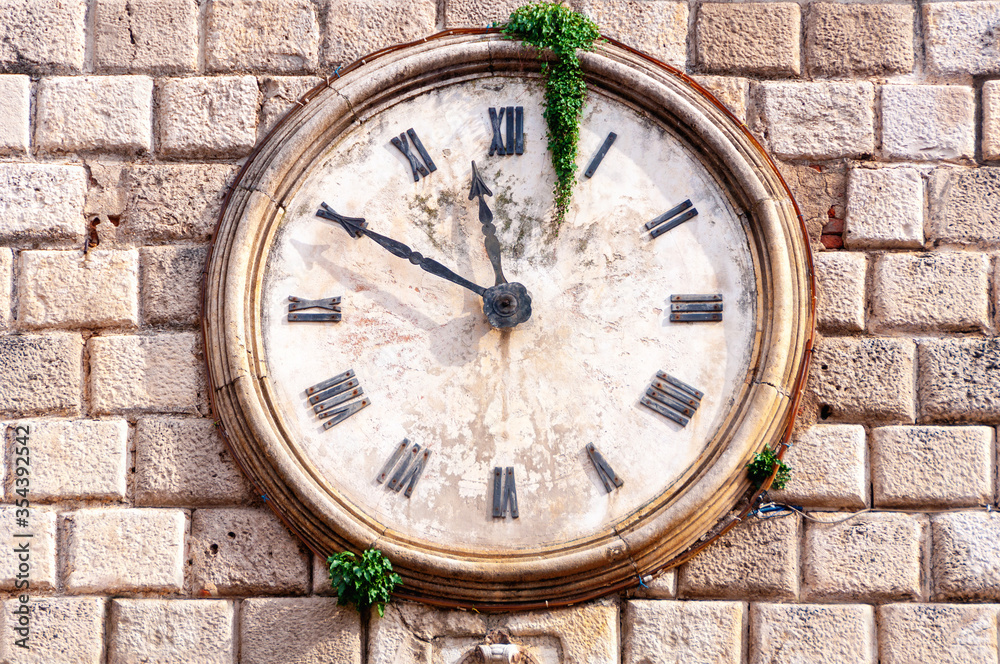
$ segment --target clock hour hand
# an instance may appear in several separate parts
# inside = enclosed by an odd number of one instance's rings
[[[479,200],[479,218],[485,238],[485,247],[496,276],[496,286],[508,282],[502,272],[500,245],[496,235],[496,229],[493,223],[493,214],[485,202],[484,196],[493,196],[492,192],[482,180],[474,161],[472,161],[472,180],[468,197],[469,201],[478,196]]]

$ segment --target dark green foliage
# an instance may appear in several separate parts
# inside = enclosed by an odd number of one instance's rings
[[[597,25],[587,17],[555,2],[540,1],[517,8],[502,29],[503,33],[522,40],[536,47],[550,50],[557,58],[554,63],[543,63],[542,72],[546,82],[546,91],[544,117],[547,124],[548,146],[556,176],[555,193],[556,219],[559,223],[565,218],[576,182],[576,162],[579,133],[579,120],[586,93],[586,87],[576,49],[590,50],[599,36]]]
[[[778,470],[771,485],[774,489],[782,489],[791,477],[791,468],[776,456],[773,450],[766,448],[756,455],[753,460],[747,464],[748,474],[752,482],[760,487],[770,476],[776,465]]]
[[[338,593],[338,605],[354,604],[360,612],[373,605],[377,607],[380,616],[384,615],[384,608],[396,586],[402,584],[402,579],[392,571],[392,565],[382,552],[376,549],[369,549],[363,552],[360,562],[354,553],[347,551],[328,557],[331,585]]]

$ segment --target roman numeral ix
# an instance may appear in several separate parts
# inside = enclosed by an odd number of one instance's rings
[[[288,314],[287,318],[288,322],[340,322],[342,317],[340,304],[341,296],[314,300],[309,300],[289,295]],[[335,313],[296,313],[302,310],[314,308],[324,309]]]
[[[353,370],[349,370],[330,379],[317,384],[307,389],[306,394],[317,418],[325,421],[322,429],[327,430],[340,423],[369,405],[371,400],[367,398],[357,399],[364,394]]]
[[[518,509],[514,471],[513,467],[507,467],[504,472],[500,467],[495,467],[493,481],[493,518],[505,518],[508,508],[510,508],[511,517],[516,519],[519,515]],[[504,476],[507,477],[504,483]]]
[[[489,114],[492,131],[492,140],[488,155],[492,156],[496,154],[502,156],[523,154],[524,148],[523,121],[523,107],[506,106],[498,108],[489,108]],[[504,118],[506,118],[506,141],[505,143],[502,128]]]
[[[650,238],[654,239],[674,228],[698,215],[698,211],[693,206],[692,202],[688,199],[649,222],[645,223],[645,229],[650,231]]]
[[[424,469],[432,450],[424,449],[421,454],[421,448],[419,444],[414,443],[407,453],[410,441],[405,438],[396,449],[390,458],[382,468],[376,480],[379,484],[383,484],[395,468],[395,472],[386,486],[390,490],[398,493],[405,484],[407,489],[403,492],[408,499],[412,494],[413,490]]]
[[[413,128],[409,128],[405,133],[401,133],[398,137],[393,137],[390,141],[407,159],[410,165],[414,181],[418,182],[421,176],[426,177],[437,168]],[[423,160],[423,164],[411,151],[407,139],[407,135]]]
[[[687,424],[699,406],[704,393],[662,371],[658,371],[656,380],[651,383],[645,394],[640,400],[641,404],[677,423],[683,427]]]

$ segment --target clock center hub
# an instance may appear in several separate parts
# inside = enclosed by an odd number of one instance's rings
[[[502,283],[487,289],[483,295],[483,310],[492,326],[498,328],[511,328],[529,319],[531,314],[531,298],[526,288],[520,283]]]

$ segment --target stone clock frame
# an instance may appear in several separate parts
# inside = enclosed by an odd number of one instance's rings
[[[452,30],[413,44],[377,53],[311,91],[257,148],[232,187],[221,216],[208,269],[203,325],[214,407],[235,457],[282,519],[318,555],[378,546],[405,579],[398,596],[445,605],[502,609],[571,604],[636,584],[640,576],[673,564],[728,513],[750,487],[744,465],[765,446],[779,444],[790,429],[806,372],[813,328],[813,283],[808,242],[798,209],[774,165],[751,135],[717,102],[678,71],[609,40],[581,57],[587,85],[659,121],[690,147],[744,210],[757,281],[758,323],[750,371],[736,395],[735,404],[697,461],[667,490],[603,534],[515,556],[450,549],[447,543],[429,544],[389,531],[346,501],[296,449],[276,407],[264,360],[260,310],[261,286],[267,250],[283,219],[283,202],[289,199],[302,177],[358,116],[367,116],[404,99],[453,82],[491,76],[539,78],[539,63],[533,51],[490,30]]]

